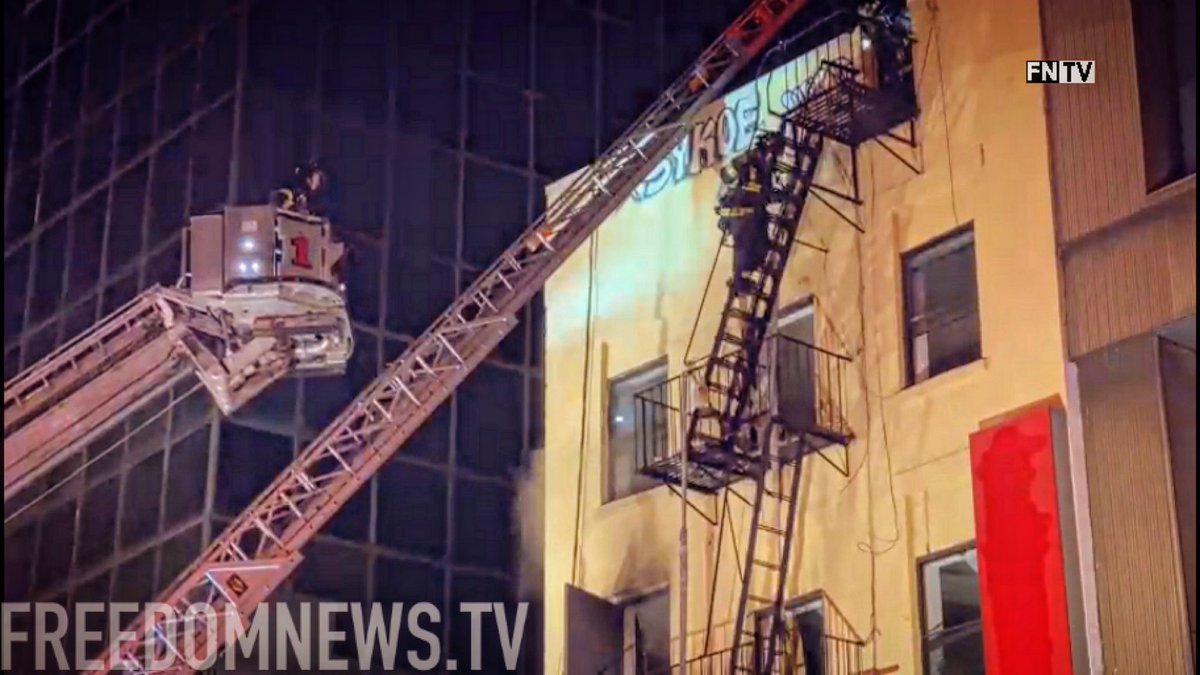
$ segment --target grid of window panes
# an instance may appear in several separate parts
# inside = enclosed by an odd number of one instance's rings
[[[621,130],[744,4],[735,0],[697,6],[678,0],[514,0],[411,3],[374,0],[11,0],[5,3],[4,114],[5,380],[153,283],[174,283],[179,273],[179,236],[185,215],[264,198],[297,161],[318,157],[334,179],[332,217],[350,247],[348,288],[357,348],[345,378],[285,381],[228,420],[220,420],[193,379],[184,382],[92,445],[51,479],[60,487],[9,521],[16,507],[6,504],[5,599],[138,599],[165,585],[386,362],[397,354],[541,208],[544,184],[587,161],[602,144]],[[502,599],[513,595],[512,478],[526,452],[541,445],[541,317],[535,306],[499,350],[322,533],[294,578],[294,592],[306,596],[392,600]]]
[[[984,675],[982,617],[980,601],[979,568],[976,548],[952,552],[924,561],[919,568],[922,597],[921,615],[922,621],[922,656],[925,672],[931,675]]]
[[[982,354],[978,291],[973,227],[969,225],[904,255],[906,363],[909,384],[915,384],[980,359]]]

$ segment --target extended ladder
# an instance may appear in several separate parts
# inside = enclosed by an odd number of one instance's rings
[[[779,151],[769,156],[771,178],[767,196],[769,248],[759,267],[750,274],[751,284],[745,287],[731,282],[704,375],[712,406],[691,412],[685,446],[690,457],[701,464],[742,476],[754,475],[760,471],[761,459],[753,441],[747,442],[739,436],[747,426],[753,391],[758,384],[760,355],[777,299],[782,278],[816,172],[823,145],[820,135],[786,124],[782,130],[764,135],[768,139],[777,138]]]
[[[731,655],[730,672],[771,673],[778,650],[779,638],[786,628],[782,611],[786,597],[786,576],[789,566],[797,516],[802,463],[799,459],[793,464],[779,466],[778,472],[771,472],[769,463],[764,463],[755,480],[755,495],[751,507],[751,522],[743,565],[742,583],[734,628],[735,643]],[[761,577],[766,579],[770,592],[767,596],[754,593],[754,585]],[[746,644],[755,645],[754,659],[746,660],[739,647]],[[782,522],[766,524],[769,511],[774,511]],[[773,490],[768,484],[771,476],[778,478],[778,484]]]
[[[193,371],[208,388],[221,410],[227,415],[289,371],[289,344],[271,334],[242,339],[230,333],[226,317],[216,308],[194,298],[185,290],[155,286],[141,293],[124,306],[4,384],[4,497],[7,501],[71,455],[84,442],[108,428],[126,413]]]
[[[761,51],[807,0],[755,0],[702,56],[602,156],[585,168],[547,209],[420,337],[343,411],[159,598],[182,613],[191,603],[207,603],[218,612],[218,626],[193,626],[194,658],[202,660],[224,649],[226,616],[233,610],[244,621],[299,565],[302,548],[354,493],[394,454],[515,325],[518,314],[549,277],[633,191],[685,135],[684,124],[728,85],[734,76]],[[143,660],[143,646],[149,643],[158,662],[176,652],[172,626],[137,622],[131,629],[132,636],[106,655],[105,673],[119,668],[137,673],[194,671],[176,659],[169,668],[153,668]]]

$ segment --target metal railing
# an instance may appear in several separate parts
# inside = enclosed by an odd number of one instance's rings
[[[776,420],[792,433],[814,442],[821,439],[831,442],[845,443],[852,435],[846,416],[849,358],[806,342],[783,335],[776,335],[768,341],[773,367],[773,412]]]
[[[757,384],[751,394],[745,417],[751,419],[769,414],[789,431],[814,446],[847,442],[853,436],[845,414],[850,361],[847,357],[793,338],[777,334],[766,339],[758,367]],[[682,373],[637,392],[634,396],[635,418],[635,442],[639,469],[676,459],[687,442],[688,427],[694,414],[705,407],[721,410],[721,395],[704,387],[705,361],[701,361]],[[723,418],[715,416],[698,416],[696,432],[718,439],[724,435]],[[732,386],[732,372],[724,368],[715,368],[716,385]],[[743,358],[742,353],[734,352],[721,358]]]
[[[705,407],[721,411],[723,402],[721,394],[714,390],[706,391],[705,380],[706,360],[675,376],[651,386],[635,394],[635,428],[638,466],[643,467],[667,460],[678,455],[687,442],[688,429],[692,415]],[[770,367],[760,364],[758,368],[757,387],[752,391],[746,413],[748,420],[772,411]],[[697,420],[697,432],[712,437],[722,437],[724,433],[721,416],[702,417]],[[734,375],[729,369],[715,368],[713,374],[719,387],[732,388]],[[740,350],[725,355],[721,358],[736,359],[745,358]]]
[[[597,671],[597,675],[746,675],[750,673],[757,675],[856,675],[862,671],[864,643],[858,638],[822,635],[820,646],[814,658],[806,659],[804,653],[793,653],[785,647],[768,672],[762,664],[759,652],[762,648],[760,643],[748,641],[737,646],[714,651],[689,659],[682,669],[677,663],[669,667],[646,667],[646,660],[629,648],[617,658]],[[796,631],[790,629],[786,638],[794,638]],[[783,644],[794,644],[792,639],[784,639]],[[736,648],[736,661],[730,658]]]

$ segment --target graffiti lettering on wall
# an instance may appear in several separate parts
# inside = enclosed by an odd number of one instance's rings
[[[651,199],[669,187],[697,175],[708,168],[721,165],[726,160],[743,152],[749,148],[758,130],[767,123],[768,110],[761,110],[761,97],[756,94],[753,86],[747,86],[712,105],[710,110],[700,112],[700,119],[693,123],[685,137],[633,192],[632,198],[636,203]],[[803,87],[785,88],[772,98],[777,98],[769,110],[776,112],[793,107],[803,96]]]

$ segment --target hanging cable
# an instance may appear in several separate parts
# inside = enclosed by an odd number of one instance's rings
[[[575,586],[578,582],[578,566],[581,544],[583,483],[586,461],[586,448],[588,421],[593,334],[594,313],[593,308],[593,300],[595,293],[595,275],[598,258],[598,236],[594,233],[589,237],[586,315],[585,324],[585,340],[579,444],[578,453],[579,461],[576,485],[576,503],[573,544],[571,582]]]
[[[939,87],[943,120],[946,136],[945,140],[946,146],[951,205],[955,227],[963,222],[959,218],[956,200],[956,189],[951,150],[950,131],[948,116],[948,100],[945,88],[944,70],[942,61],[940,33],[938,29],[938,10],[936,4],[930,2],[929,6],[932,16],[931,41],[937,41],[934,49],[938,67]]]
[[[708,275],[698,310],[695,317],[687,345],[685,349],[684,360],[685,368],[692,363],[690,353],[698,328],[705,304],[720,257],[721,251],[724,245],[725,235],[723,235],[718,243],[711,268]]]

